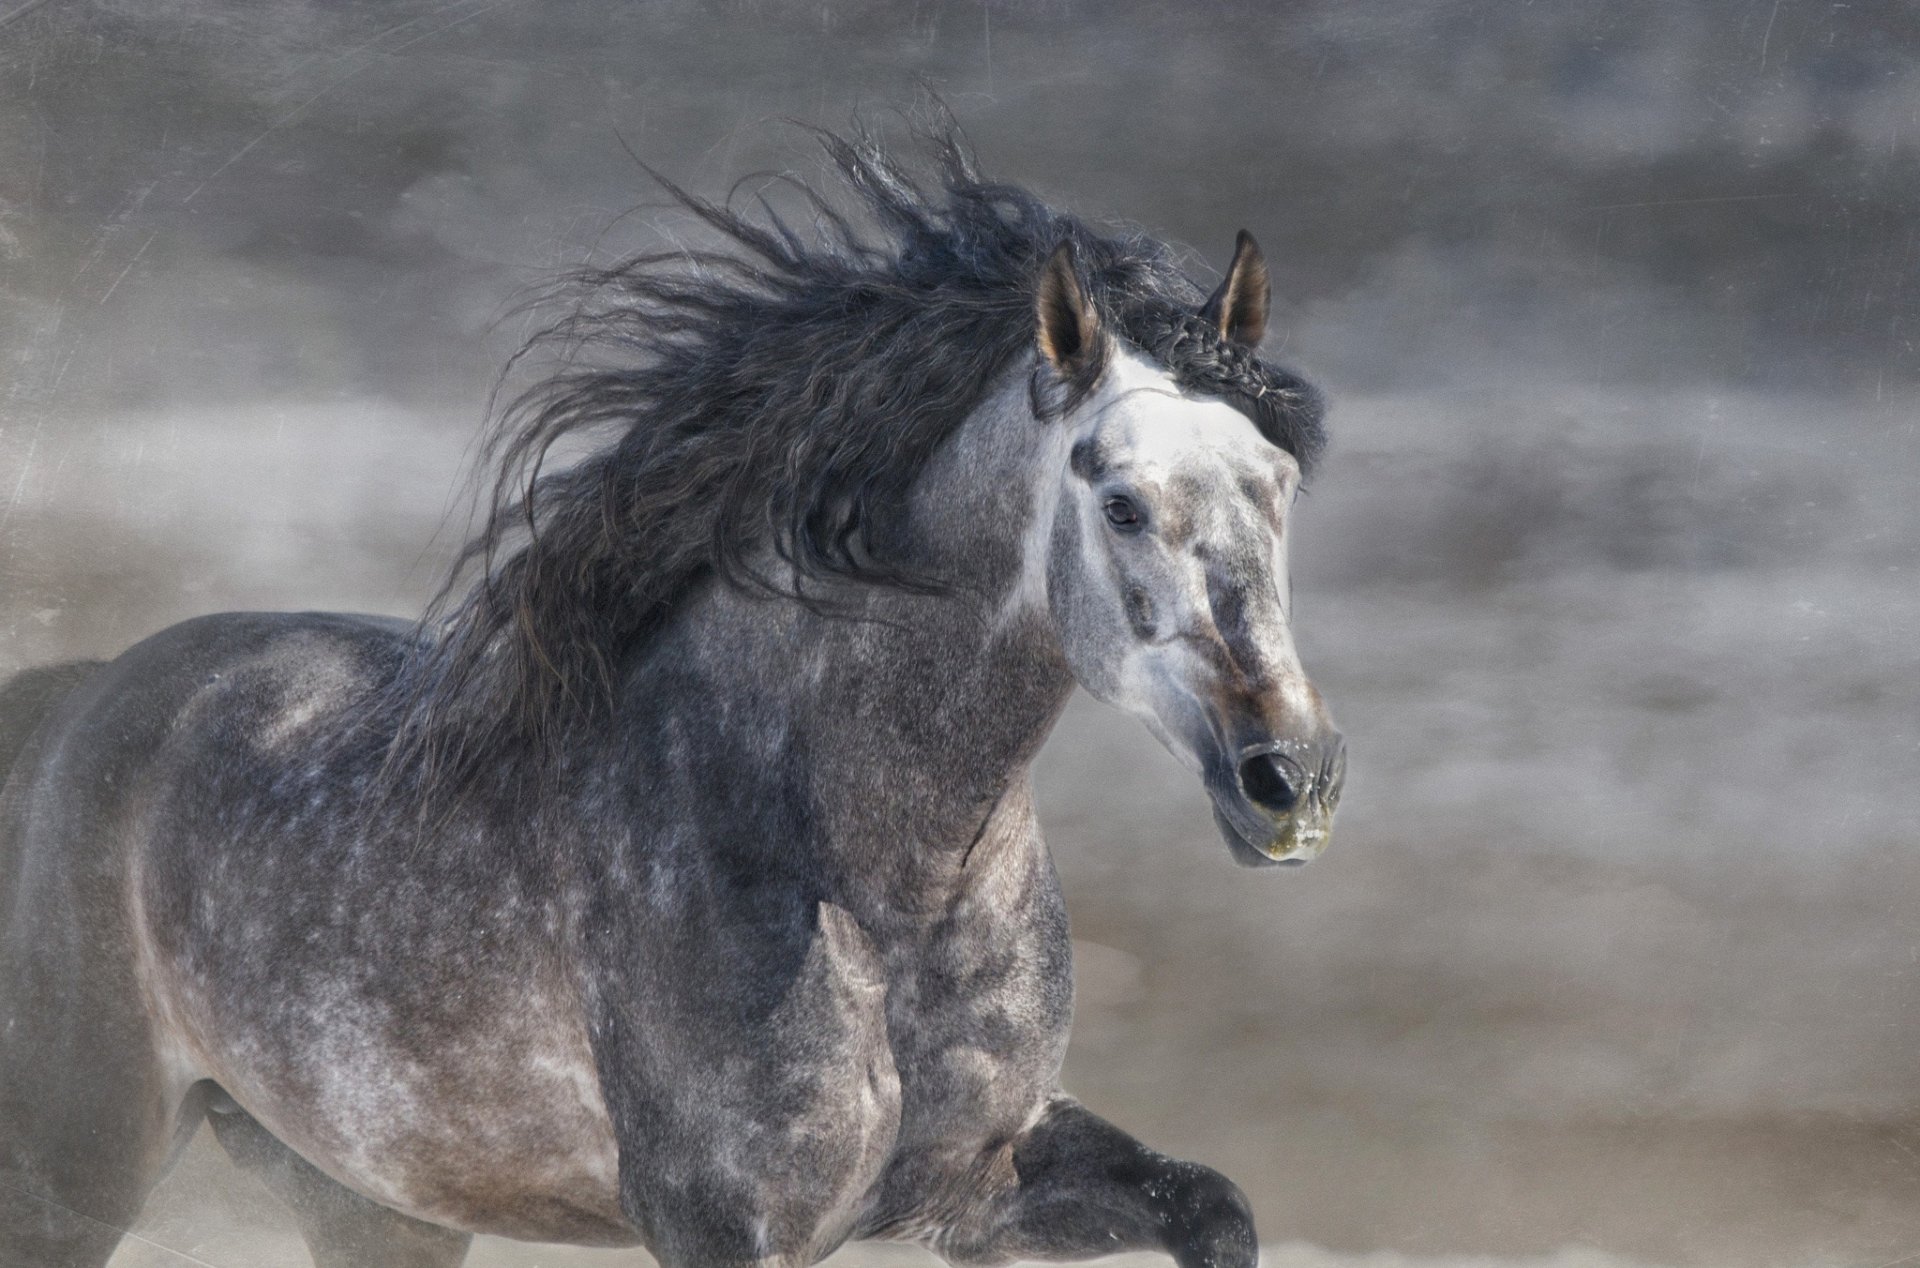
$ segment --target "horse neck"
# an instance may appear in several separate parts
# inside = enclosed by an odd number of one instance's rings
[[[907,564],[950,583],[931,596],[863,585],[832,596],[857,609],[816,612],[798,603],[711,585],[686,611],[660,649],[639,666],[629,691],[628,726],[657,725],[663,685],[672,683],[671,725],[681,738],[675,764],[739,784],[743,769],[756,775],[743,797],[786,796],[801,804],[814,846],[848,869],[882,880],[897,901],[903,887],[968,859],[1001,821],[1026,825],[1028,769],[1074,685],[1032,578],[1033,517],[1051,514],[1042,496],[1059,425],[1036,423],[1026,408],[1023,379],[997,392],[956,431],[917,482],[903,545]],[[761,817],[778,808],[753,804],[741,813]],[[768,841],[766,849],[792,849],[791,841]]]

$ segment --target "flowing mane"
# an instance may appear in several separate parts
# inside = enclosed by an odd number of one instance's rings
[[[1303,381],[1221,338],[1197,313],[1207,293],[1181,271],[1169,246],[1140,232],[1104,234],[1019,187],[982,177],[965,142],[951,129],[924,139],[930,181],[867,135],[819,134],[832,184],[825,191],[788,179],[813,220],[803,234],[761,200],[758,216],[700,198],[657,176],[670,198],[706,225],[718,243],[703,249],[644,254],[567,279],[572,312],[537,334],[514,360],[543,347],[564,352],[564,367],[501,410],[485,453],[498,467],[482,529],[465,546],[388,698],[395,741],[388,760],[433,787],[468,787],[488,771],[540,768],[568,731],[605,713],[618,660],[659,630],[691,588],[708,578],[800,596],[809,580],[834,578],[925,590],[939,586],[886,554],[887,528],[926,462],[1009,369],[1032,354],[1034,294],[1043,262],[1068,240],[1105,327],[1169,367],[1185,387],[1225,398],[1309,468],[1323,445],[1319,399]],[[1046,418],[1092,387],[1099,364],[1063,393],[1033,380],[1036,412]],[[559,471],[544,465],[555,444],[585,435],[599,442]],[[775,576],[755,566],[771,552]]]

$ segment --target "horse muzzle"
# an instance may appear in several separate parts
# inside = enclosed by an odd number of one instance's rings
[[[1309,739],[1268,740],[1245,746],[1207,780],[1216,820],[1236,860],[1246,866],[1299,865],[1316,859],[1330,843],[1333,820],[1344,781],[1346,765],[1345,739],[1330,729]]]

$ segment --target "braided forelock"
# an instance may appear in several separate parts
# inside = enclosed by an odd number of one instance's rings
[[[1199,314],[1161,305],[1143,305],[1120,317],[1120,331],[1144,352],[1167,368],[1182,389],[1218,397],[1250,418],[1268,441],[1294,455],[1304,475],[1310,474],[1326,445],[1323,398],[1313,387],[1294,374],[1259,358],[1253,350],[1223,337],[1214,324]]]

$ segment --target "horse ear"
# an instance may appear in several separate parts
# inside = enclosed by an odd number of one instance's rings
[[[1062,241],[1052,252],[1042,270],[1036,297],[1036,331],[1039,350],[1056,371],[1071,376],[1085,370],[1094,358],[1099,329],[1098,317],[1091,299],[1080,282],[1071,241]]]
[[[1237,235],[1234,257],[1224,280],[1201,310],[1201,315],[1213,325],[1225,339],[1249,348],[1258,346],[1264,336],[1270,312],[1271,292],[1268,269],[1258,243],[1243,228]]]

